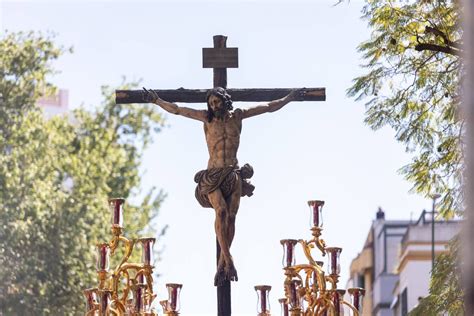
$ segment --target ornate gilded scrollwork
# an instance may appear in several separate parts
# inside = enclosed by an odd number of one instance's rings
[[[109,199],[109,207],[112,217],[112,239],[107,243],[98,243],[97,248],[97,262],[96,266],[99,283],[97,288],[83,290],[86,298],[86,316],[158,316],[157,312],[152,308],[152,303],[157,296],[153,292],[153,246],[156,239],[151,237],[134,239],[129,239],[123,235],[123,207],[125,200],[120,198]],[[179,291],[177,291],[167,300],[168,308],[164,313],[168,315],[179,315]],[[140,263],[129,262],[131,256],[137,245],[141,246],[142,259]],[[110,269],[110,258],[115,255],[118,249],[122,250],[123,255],[114,269]]]
[[[353,316],[359,316],[362,305],[362,297],[366,291],[360,288],[352,288],[348,290],[352,303],[345,301],[343,297],[346,291],[337,288],[340,271],[340,254],[343,248],[333,247],[327,247],[325,241],[321,238],[322,226],[322,208],[325,201],[313,200],[308,202],[311,213],[311,228],[312,238],[308,241],[301,239],[297,241],[293,239],[285,239],[280,241],[284,248],[283,267],[285,278],[284,284],[285,298],[280,299],[284,316],[340,316],[345,306],[350,309]],[[295,247],[299,244],[308,262],[307,264],[296,264],[295,255]],[[327,275],[323,268],[323,262],[315,260],[312,253],[313,249],[318,249],[321,255],[328,257]]]

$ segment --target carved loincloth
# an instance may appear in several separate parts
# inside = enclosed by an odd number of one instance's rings
[[[255,188],[247,179],[251,178],[253,175],[253,169],[249,164],[245,164],[242,168],[235,167],[215,168],[208,169],[197,172],[193,180],[198,184],[195,191],[195,196],[201,206],[207,208],[213,208],[209,201],[208,194],[217,189],[220,189],[224,198],[228,198],[234,191],[239,180],[242,184],[242,189],[241,196],[252,196]]]

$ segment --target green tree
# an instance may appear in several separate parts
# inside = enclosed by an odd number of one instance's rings
[[[366,99],[366,115],[365,122],[374,129],[388,125],[396,131],[396,139],[406,144],[407,151],[414,152],[413,161],[402,169],[402,173],[414,184],[413,190],[426,196],[438,192],[443,195],[439,208],[446,217],[461,213],[463,200],[461,187],[463,166],[461,147],[461,139],[464,129],[462,120],[458,112],[460,75],[462,71],[459,46],[461,41],[457,2],[445,1],[413,1],[369,0],[363,10],[363,17],[367,19],[372,30],[371,38],[358,47],[367,63],[363,66],[369,70],[366,74],[355,79],[353,85],[348,91],[348,95],[359,99]]]
[[[436,263],[432,272],[434,277],[431,280],[429,289],[430,295],[421,299],[418,306],[410,312],[410,316],[441,315],[447,313],[450,315],[465,315],[464,310],[464,304],[463,297],[459,291],[460,277],[461,271],[458,263],[456,259],[459,252],[459,239],[454,239],[450,244],[447,253],[440,254],[436,259]]]
[[[462,213],[464,198],[462,188],[464,166],[462,138],[465,130],[463,120],[459,112],[460,92],[463,70],[461,55],[462,34],[459,18],[459,1],[444,0],[422,1],[388,0],[367,0],[362,12],[372,31],[370,39],[360,44],[359,51],[363,53],[365,74],[355,79],[352,86],[348,90],[348,95],[359,100],[365,100],[366,110],[365,122],[374,130],[389,125],[396,133],[396,139],[406,145],[406,150],[412,153],[412,162],[401,168],[401,172],[413,185],[412,191],[427,197],[434,193],[440,193],[442,197],[437,208],[446,219]],[[454,296],[461,298],[462,293],[458,283],[455,287],[450,279],[439,273],[440,269],[434,269],[432,277],[432,284],[445,283]],[[448,306],[424,304],[425,315],[433,315],[432,311],[445,311],[456,315],[458,311],[458,304],[451,311]],[[454,267],[456,260],[456,251],[452,250],[440,260],[444,262],[451,260],[448,267]],[[431,291],[429,302],[436,304],[436,298],[441,298],[439,292]]]
[[[130,236],[143,235],[162,236],[164,229],[159,232],[148,225],[157,213],[164,194],[153,189],[141,194],[139,167],[143,152],[150,143],[154,132],[159,132],[164,120],[150,105],[116,105],[113,99],[113,88],[103,87],[104,102],[94,111],[75,110],[70,118],[61,115],[47,121],[34,103],[41,95],[54,91],[54,87],[47,83],[47,76],[53,73],[52,62],[63,53],[64,49],[56,47],[50,37],[32,33],[8,33],[0,41],[0,153],[0,281],[0,310],[5,315],[83,315],[84,306],[82,294],[83,289],[97,285],[95,269],[95,243],[110,240],[110,217],[106,202],[109,197],[126,197],[125,216],[126,233]],[[125,84],[121,88],[132,88]]]

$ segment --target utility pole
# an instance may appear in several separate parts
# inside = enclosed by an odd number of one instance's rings
[[[431,268],[432,272],[434,268],[435,256],[435,208],[436,200],[441,196],[438,194],[434,194],[430,197],[432,197],[432,207],[431,230],[431,251],[432,265],[432,270]]]

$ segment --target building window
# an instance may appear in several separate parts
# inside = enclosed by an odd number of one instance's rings
[[[357,287],[364,288],[365,288],[365,276],[362,274],[358,274],[357,277]]]
[[[404,316],[408,315],[408,301],[407,292],[407,288],[405,288],[401,294],[401,315]]]

